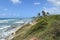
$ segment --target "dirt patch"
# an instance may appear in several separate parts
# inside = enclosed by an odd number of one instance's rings
[[[33,37],[29,40],[39,40],[37,37]]]

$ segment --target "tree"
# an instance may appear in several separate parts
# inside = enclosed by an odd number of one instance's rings
[[[43,16],[45,16],[45,11],[42,11]]]
[[[38,13],[38,17],[40,17],[40,13]]]
[[[49,15],[49,12],[47,12],[47,15]]]

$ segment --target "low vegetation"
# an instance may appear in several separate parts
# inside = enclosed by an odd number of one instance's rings
[[[49,16],[45,16],[45,13],[44,16],[41,17],[38,17],[38,19],[36,21],[38,23],[34,24],[34,25],[28,24],[20,29],[21,29],[17,30],[16,35],[18,35],[18,36],[15,36],[12,40],[30,40],[31,38],[36,37],[38,40],[60,40],[60,15],[49,15]],[[40,14],[39,14],[40,15]],[[19,34],[19,35],[18,35]]]

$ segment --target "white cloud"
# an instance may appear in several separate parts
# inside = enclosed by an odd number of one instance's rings
[[[44,7],[43,9],[45,9],[43,10],[52,14],[60,14],[60,8],[55,7],[49,8]]]
[[[50,12],[52,14],[60,14],[60,0],[47,0],[49,3],[53,5],[54,6],[49,8],[45,7],[43,8],[44,10]]]
[[[40,2],[35,2],[34,5],[40,5]]]
[[[14,4],[21,4],[23,2],[19,0],[12,0],[10,1]]]
[[[60,6],[60,0],[46,0],[49,2],[55,5],[56,6]]]

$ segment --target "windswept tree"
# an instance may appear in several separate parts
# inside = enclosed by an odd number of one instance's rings
[[[49,12],[47,12],[47,15],[49,15]]]
[[[38,13],[38,17],[40,17],[40,13]]]
[[[45,16],[45,11],[42,11],[43,16]]]

